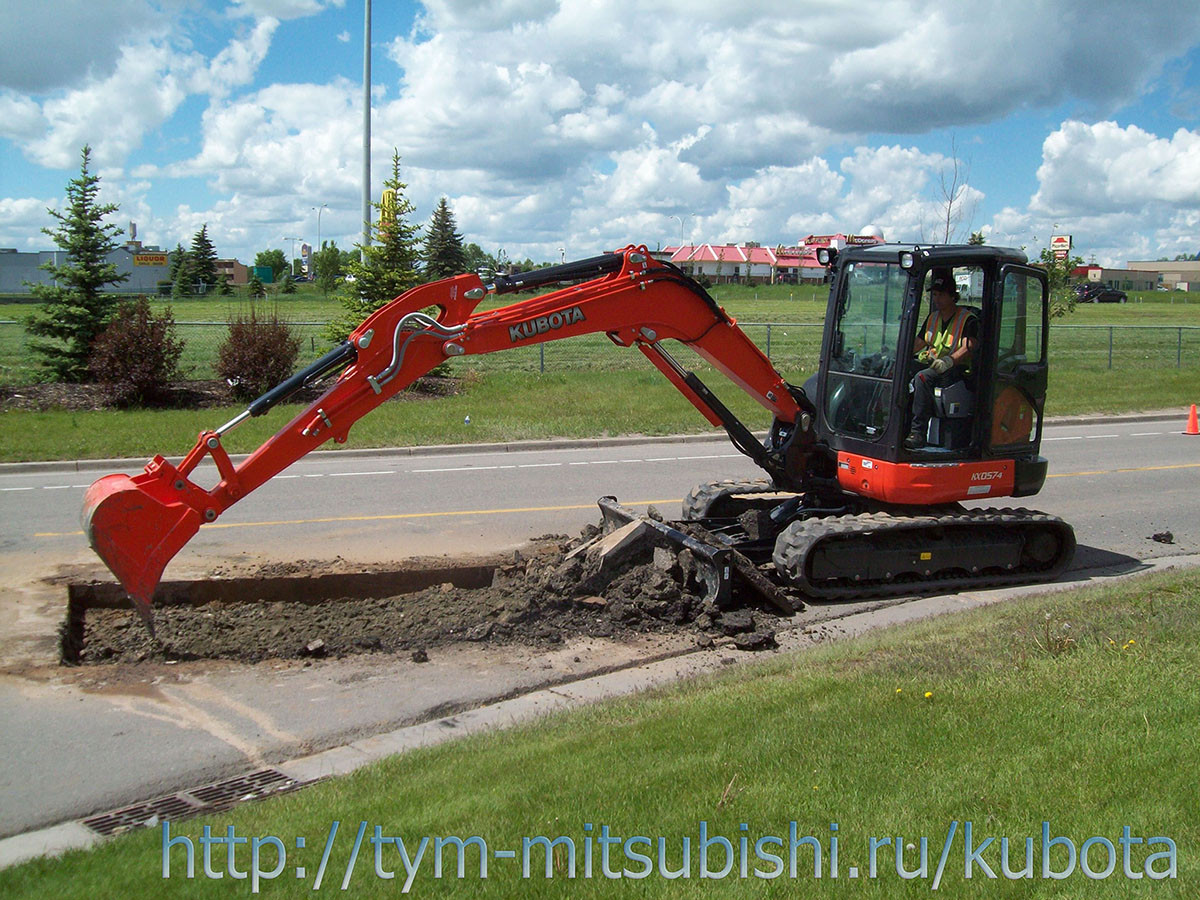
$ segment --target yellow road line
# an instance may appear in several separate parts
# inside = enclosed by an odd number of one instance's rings
[[[289,520],[272,520],[249,522],[215,523],[202,526],[205,530],[227,528],[257,527],[379,521],[442,517],[452,517],[577,510],[597,508],[595,503],[572,505],[452,511],[440,511],[415,513],[313,518]],[[681,503],[681,498],[625,502],[625,506],[638,506]],[[34,533],[34,538],[81,536],[83,531]]]
[[[1063,478],[1137,472],[1173,470],[1191,468],[1200,468],[1200,463],[1185,464],[1120,468],[1109,470],[1085,471],[1068,473],[1050,474],[1046,478]]]

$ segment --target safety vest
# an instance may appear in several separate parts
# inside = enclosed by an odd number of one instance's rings
[[[967,322],[973,317],[974,313],[970,310],[961,307],[956,310],[955,317],[948,323],[941,325],[938,311],[934,310],[926,321],[924,340],[931,345],[935,358],[952,352],[960,347]]]

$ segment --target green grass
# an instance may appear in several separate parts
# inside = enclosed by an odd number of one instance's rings
[[[709,426],[637,353],[615,347],[601,334],[454,361],[452,370],[473,377],[463,396],[442,400],[387,404],[352,431],[351,446],[366,447],[628,434],[661,434],[705,431]],[[1047,414],[1109,413],[1184,407],[1200,399],[1200,329],[1200,297],[1146,291],[1144,303],[1083,305],[1051,326],[1051,368]],[[215,427],[242,411],[238,405],[218,411],[0,412],[0,461],[151,455],[157,451],[170,455],[202,428]],[[819,287],[721,285],[713,293],[791,382],[803,383],[819,355],[825,291]],[[186,344],[182,365],[191,378],[211,378],[217,348],[226,331],[222,323],[245,300],[193,299],[174,304],[178,321],[219,323],[211,325],[179,325]],[[37,376],[18,326],[0,326],[0,383],[25,384]],[[338,310],[335,300],[322,300],[314,287],[306,284],[295,300],[280,301],[279,308],[291,322],[324,321]],[[233,452],[251,450],[281,427],[297,407],[251,423],[229,437]],[[318,325],[298,327],[302,337],[301,365],[327,350]],[[738,414],[757,415],[758,406],[735,390],[721,394]],[[1136,373],[1115,390],[1114,373]],[[720,393],[722,379],[698,368]],[[677,348],[686,365],[696,360],[685,348]],[[12,314],[12,304],[0,304],[0,319]],[[470,429],[461,424],[465,415],[473,417]],[[752,417],[751,425],[765,427],[766,422]]]
[[[170,833],[197,839],[204,823],[220,834],[281,837],[290,857],[280,880],[261,884],[263,896],[309,896],[331,820],[342,822],[322,889],[338,890],[359,821],[414,844],[420,835],[482,836],[491,848],[517,848],[518,860],[491,860],[487,879],[432,878],[430,849],[412,888],[421,895],[486,897],[677,896],[760,896],[765,886],[752,873],[776,868],[752,853],[759,835],[788,835],[788,823],[822,840],[824,879],[813,880],[811,848],[801,847],[797,883],[785,876],[765,889],[782,896],[928,897],[949,823],[959,825],[940,889],[950,897],[1193,897],[1200,872],[1200,820],[1195,807],[1195,727],[1200,711],[1194,676],[1200,663],[1200,572],[1146,577],[1044,597],[1032,597],[777,658],[652,692],[559,714],[529,725],[399,756],[297,794],[242,807],[214,819],[175,823]],[[162,831],[153,829],[53,860],[35,861],[0,874],[0,896],[209,896],[232,885],[180,878],[184,851],[174,850],[171,881],[162,881]],[[656,874],[641,882],[614,884],[601,877],[596,847],[593,878],[568,880],[564,850],[552,881],[542,877],[542,855],[532,856],[537,877],[519,878],[521,837],[569,835],[578,843],[577,874],[581,874],[586,822],[620,836],[665,836],[670,866],[681,866],[681,836],[692,836],[692,878],[672,883]],[[1091,881],[1078,870],[1063,882],[1041,878],[1041,825],[1078,846],[1092,836],[1105,837],[1116,849],[1116,870],[1104,881]],[[1176,844],[1177,879],[1156,882],[1123,878],[1119,838],[1125,825],[1134,837],[1170,837]],[[747,825],[750,878],[708,883],[699,880],[697,834],[702,820],[710,833],[737,840]],[[870,837],[929,838],[927,877],[903,881],[887,848],[879,853],[880,877],[868,885],[847,884],[851,864],[865,877]],[[963,828],[971,820],[976,847],[987,836],[995,839],[982,858],[1000,875],[1000,837],[1011,838],[1013,868],[1024,866],[1024,836],[1034,837],[1034,879],[964,879]],[[405,878],[396,847],[386,848],[385,867],[401,872],[396,882],[374,878],[370,845],[364,843],[349,895],[394,896]],[[829,879],[830,823],[838,823],[839,879]],[[1161,843],[1131,848],[1133,871],[1143,871],[1148,853],[1167,850]],[[1056,872],[1066,868],[1066,850],[1060,844],[1049,857]],[[1107,866],[1102,847],[1092,847],[1092,870]],[[613,868],[642,868],[616,851]],[[723,868],[722,850],[713,848],[709,868]],[[910,871],[920,864],[916,848],[903,856]],[[262,867],[274,866],[274,850],[264,847]],[[237,861],[245,869],[249,854],[243,845]],[[294,849],[297,835],[306,837],[306,851]],[[479,875],[473,854],[467,872]],[[448,873],[457,858],[447,850]]]
[[[414,395],[390,401],[352,427],[347,448],[371,448],[561,438],[586,438],[621,435],[718,434],[683,397],[639,356],[640,369],[551,372],[543,375],[505,370],[468,379],[460,395],[434,399]],[[203,410],[0,411],[0,462],[147,457],[160,453],[171,458],[182,456],[200,431],[218,427],[245,409],[241,405]],[[1197,369],[1145,369],[1115,392],[1110,371],[1052,368],[1046,414],[1120,413],[1148,409],[1179,408],[1182,425],[1185,405],[1197,400]],[[224,443],[230,453],[250,452],[281,428],[303,407],[286,404],[226,435]],[[756,431],[770,426],[768,413],[714,372],[702,376],[740,418]],[[797,367],[784,370],[801,382],[812,371]]]
[[[361,448],[638,434],[661,435],[711,430],[710,426],[686,400],[643,360],[642,370],[538,375],[504,372],[469,381],[462,394],[437,400],[415,396],[390,401],[353,427],[347,447]],[[0,412],[0,462],[40,459],[144,457],[159,453],[169,457],[182,456],[202,429],[216,428],[242,411],[243,406],[195,411],[175,410]],[[250,452],[287,423],[303,407],[287,404],[248,422],[225,437],[224,444],[231,453]],[[722,393],[735,412],[757,427],[768,427],[767,413],[737,389]]]

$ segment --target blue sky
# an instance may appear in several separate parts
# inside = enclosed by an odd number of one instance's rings
[[[951,240],[982,229],[991,242],[1039,250],[1055,229],[1074,235],[1077,253],[1107,264],[1200,251],[1200,6],[1028,0],[950,4],[918,0],[809,4],[770,0],[743,7],[715,0],[375,0],[373,14],[373,196],[398,150],[418,225],[446,195],[467,239],[518,258],[582,257],[633,242],[655,245],[687,241],[794,243],[806,235],[878,225],[891,240],[942,240],[954,157],[960,165],[950,216]],[[319,206],[321,236],[348,248],[360,235],[363,0],[56,0],[13,8],[0,39],[0,247],[46,249],[47,208],[59,205],[84,143],[91,144],[105,200],[121,204],[116,223],[137,222],[142,241],[172,248],[206,224],[220,254],[250,260],[258,250],[317,240]]]

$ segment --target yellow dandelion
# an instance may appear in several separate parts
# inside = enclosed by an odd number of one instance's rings
[[[896,694],[901,694],[902,692],[902,688],[896,688]]]
[[[926,691],[924,695],[925,698],[928,699],[932,698],[933,695],[931,691]]]
[[[1136,642],[1133,638],[1128,641],[1128,645],[1132,646],[1136,644]]]

